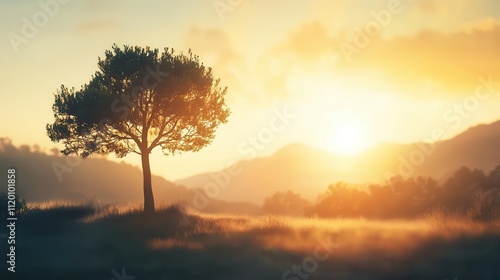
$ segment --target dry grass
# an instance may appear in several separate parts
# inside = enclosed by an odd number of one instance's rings
[[[499,217],[499,209],[497,204],[495,200],[495,196],[492,194],[487,194],[479,193],[473,196],[471,205],[467,212],[468,218],[469,216],[472,220],[479,221],[489,221]]]
[[[164,205],[152,216],[141,214],[136,205],[112,206],[93,203],[65,205],[57,204],[30,212],[23,220],[18,233],[23,242],[19,253],[24,257],[25,273],[22,279],[88,279],[88,275],[92,275],[93,279],[110,279],[110,269],[126,266],[138,275],[137,279],[163,279],[158,275],[168,275],[167,279],[200,279],[200,274],[205,279],[241,279],[241,274],[249,275],[248,279],[280,279],[284,271],[310,257],[324,244],[331,244],[333,251],[327,260],[322,261],[314,275],[315,279],[349,279],[445,279],[453,273],[461,279],[500,279],[482,277],[481,272],[486,270],[489,275],[500,276],[500,271],[494,269],[493,263],[500,261],[500,221],[481,222],[451,214],[442,208],[431,209],[421,219],[407,220],[391,220],[300,218],[274,215],[254,216],[197,213],[187,208],[185,204]],[[50,274],[39,275],[36,268],[43,268],[43,272],[64,270],[73,272],[58,278]]]
[[[257,241],[264,250],[293,252],[299,254],[310,254],[322,242],[332,242],[338,245],[336,255],[341,256],[346,260],[356,261],[357,259],[382,253],[393,258],[404,258],[412,255],[424,244],[438,240],[442,242],[454,242],[465,237],[474,239],[486,235],[500,235],[500,222],[480,223],[464,218],[460,219],[456,214],[446,212],[443,208],[433,208],[420,219],[408,220],[381,220],[353,219],[343,218],[339,219],[303,218],[270,215],[253,217],[249,216],[219,215],[210,215],[200,214],[201,219],[210,220],[216,224],[226,236],[226,243],[233,238],[243,233],[251,235],[253,240]],[[221,245],[220,240],[210,239],[205,240],[205,245]]]

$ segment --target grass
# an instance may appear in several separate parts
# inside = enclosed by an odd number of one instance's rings
[[[268,215],[258,217],[195,213],[186,208],[185,204],[165,205],[154,215],[146,216],[134,205],[120,207],[87,202],[80,204],[65,205],[58,203],[33,208],[19,219],[17,233],[18,278],[0,271],[1,279],[113,279],[112,270],[120,272],[124,266],[127,274],[135,276],[135,280],[174,279],[293,279],[358,279],[456,279],[500,279],[500,221],[484,222],[469,218],[459,218],[440,208],[434,208],[420,219],[408,220],[387,220],[298,218]],[[304,277],[293,273],[292,266],[300,267]]]
[[[499,217],[500,212],[498,208],[499,207],[495,199],[495,195],[479,193],[473,196],[472,203],[470,207],[467,212],[468,216],[472,219],[478,221],[489,221]]]

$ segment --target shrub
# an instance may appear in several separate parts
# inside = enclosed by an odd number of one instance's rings
[[[284,230],[289,228],[289,224],[288,223],[284,218],[280,216],[270,215],[264,215],[266,216],[261,216],[257,218],[257,224],[259,228],[267,230]]]
[[[495,197],[494,193],[478,193],[473,196],[471,205],[469,209],[467,210],[467,214],[472,220],[477,221],[489,221],[495,218],[497,213]]]
[[[438,205],[436,205],[424,212],[423,217],[424,215],[424,219],[428,220],[433,226],[441,226],[445,223],[449,216],[449,214],[447,210],[444,206]]]

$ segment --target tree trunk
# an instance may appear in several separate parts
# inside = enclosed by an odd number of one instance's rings
[[[141,156],[142,161],[143,177],[144,200],[144,212],[148,214],[154,213],[155,211],[153,192],[152,191],[151,172],[149,160],[149,153],[145,152],[143,152]]]

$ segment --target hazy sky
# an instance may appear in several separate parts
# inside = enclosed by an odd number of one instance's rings
[[[236,0],[131,1],[127,0],[72,0],[10,1],[0,0],[0,53],[1,137],[10,137],[15,144],[37,144],[47,149],[54,147],[46,135],[45,125],[53,120],[51,108],[54,93],[61,84],[79,89],[97,69],[97,60],[112,44],[149,46],[157,48],[171,47],[179,51],[193,50],[205,64],[213,67],[216,75],[229,87],[228,104],[233,112],[228,123],[220,128],[212,145],[196,154],[186,154],[166,158],[157,150],[152,157],[152,172],[171,180],[206,171],[219,169],[235,160],[268,155],[288,143],[301,142],[342,154],[352,154],[382,142],[410,142],[429,139],[434,128],[443,128],[449,138],[472,125],[491,122],[500,119],[500,2],[493,0],[425,0],[377,1],[343,0],[334,1]],[[130,156],[125,160],[138,164],[137,157]]]

